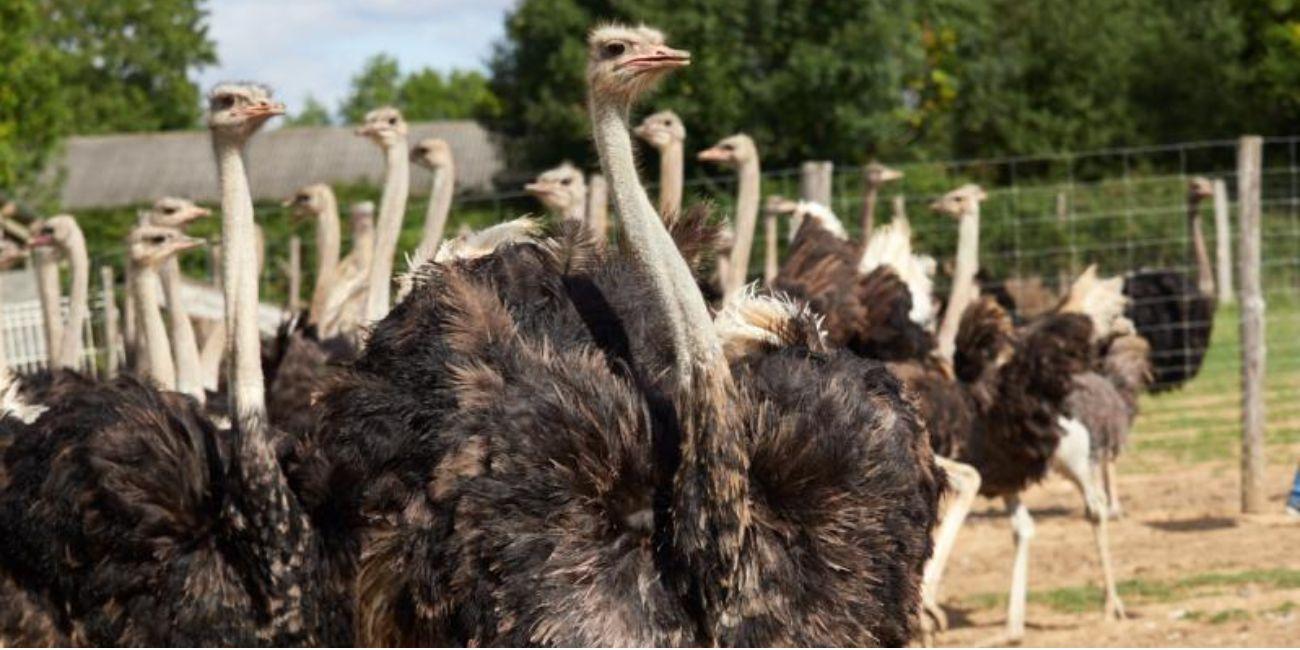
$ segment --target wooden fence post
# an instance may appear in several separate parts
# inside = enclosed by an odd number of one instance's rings
[[[1231,244],[1231,233],[1229,199],[1226,183],[1222,178],[1213,181],[1213,195],[1216,238],[1216,259],[1218,301],[1220,305],[1235,303],[1235,293],[1233,283]]]
[[[290,237],[289,246],[288,277],[288,307],[291,312],[296,314],[301,308],[301,240],[299,236],[295,235]]]
[[[1072,241],[1069,241],[1067,236],[1067,245],[1069,249],[1068,267],[1058,270],[1058,285],[1063,296],[1068,290],[1076,272],[1077,262]],[[1069,207],[1067,194],[1063,191],[1058,191],[1055,198],[1055,213],[1058,226],[1063,232],[1067,230],[1069,223]]]
[[[1265,331],[1265,306],[1261,285],[1261,223],[1262,138],[1258,136],[1244,136],[1240,139],[1238,154],[1238,194],[1240,233],[1240,276],[1241,284],[1240,333],[1242,364],[1242,413],[1241,504],[1244,513],[1259,513],[1265,509],[1265,415],[1264,388],[1266,354]]]
[[[806,161],[801,165],[800,198],[807,201],[814,201],[831,208],[833,171],[833,163],[829,161]]]
[[[120,356],[120,344],[118,322],[119,315],[115,298],[115,281],[113,268],[109,265],[102,265],[100,270],[101,280],[101,297],[104,321],[105,377],[110,379],[118,375]]]

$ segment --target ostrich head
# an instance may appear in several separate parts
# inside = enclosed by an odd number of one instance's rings
[[[1189,179],[1188,186],[1188,197],[1189,201],[1196,202],[1213,196],[1213,183],[1209,178],[1198,176]]]
[[[864,177],[867,183],[874,187],[879,187],[888,182],[903,179],[903,173],[895,169],[886,166],[875,161],[873,161],[864,168]]]
[[[576,206],[582,205],[586,196],[584,175],[580,170],[569,162],[564,163],[539,175],[534,182],[526,184],[524,189],[537,198],[550,210],[560,213],[565,213]]]
[[[930,207],[933,211],[959,219],[971,213],[987,196],[980,186],[973,184],[968,184],[949,192],[931,203]]]
[[[157,269],[164,261],[180,252],[200,246],[204,240],[185,235],[175,229],[148,225],[134,228],[127,237],[128,253],[133,262],[142,267]]]
[[[669,109],[647,116],[641,124],[633,129],[635,135],[657,149],[662,150],[674,143],[683,143],[686,136],[686,131],[683,123],[677,114]]]
[[[155,226],[182,229],[198,219],[206,218],[211,215],[211,211],[201,207],[186,199],[173,197],[164,197],[159,199],[142,215],[144,222]]]
[[[452,161],[452,152],[450,147],[444,140],[437,138],[427,138],[418,142],[411,150],[410,158],[412,162],[431,170],[449,166]]]
[[[663,32],[645,26],[631,27],[609,25],[597,28],[590,33],[587,78],[591,95],[613,98],[626,110],[641,95],[652,88],[671,70],[689,65],[691,53],[666,47]]]
[[[265,86],[249,83],[222,83],[213,88],[208,97],[209,110],[208,126],[217,138],[232,138],[240,142],[249,137],[268,120],[285,112],[284,104],[271,101],[271,90]]]
[[[328,185],[321,183],[316,183],[304,186],[296,191],[292,196],[282,202],[283,206],[290,209],[291,218],[297,222],[309,217],[317,216],[326,210],[329,203],[332,192]]]
[[[730,168],[736,168],[757,157],[757,150],[752,138],[744,134],[736,134],[723,139],[712,147],[699,152],[698,159],[702,161],[715,163]]]
[[[396,107],[386,106],[369,111],[365,116],[362,125],[356,130],[356,134],[368,137],[381,147],[393,146],[407,135],[407,125],[401,113]]]
[[[11,240],[5,239],[0,239],[0,270],[7,270],[26,257],[27,253],[26,249]]]
[[[63,214],[37,221],[33,223],[30,230],[31,236],[29,243],[29,247],[54,247],[65,248],[74,235],[79,229],[74,218],[70,215]]]

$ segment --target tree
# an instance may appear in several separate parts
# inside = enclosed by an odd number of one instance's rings
[[[379,54],[368,59],[362,70],[352,78],[350,90],[342,105],[340,112],[346,121],[352,123],[360,122],[368,110],[385,105],[393,105],[400,109],[408,120],[463,119],[477,116],[492,117],[500,111],[500,104],[489,87],[487,80],[481,73],[470,71],[453,71],[445,76],[437,71],[427,67],[407,75],[403,74],[396,59],[386,54]]]
[[[55,67],[58,52],[39,37],[39,8],[36,0],[14,0],[0,4],[0,32],[5,35],[0,41],[0,189],[7,193],[17,189],[20,194],[29,189],[68,122],[68,113]]]
[[[40,37],[47,43],[58,44],[57,70],[71,119],[71,133],[95,133],[164,130],[197,127],[201,114],[200,91],[188,76],[193,69],[217,62],[215,48],[207,33],[207,13],[201,6],[201,0],[115,0],[111,2],[85,2],[81,0],[36,0],[40,13]]]
[[[332,122],[328,109],[313,96],[308,95],[303,104],[302,109],[297,113],[287,118],[284,123],[289,126],[329,126]]]

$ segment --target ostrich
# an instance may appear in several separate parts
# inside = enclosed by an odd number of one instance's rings
[[[419,248],[430,249],[437,247],[442,241],[455,190],[455,164],[451,148],[445,141],[438,138],[427,138],[419,142],[412,148],[410,156],[411,161],[431,171],[433,181]]]
[[[370,138],[380,147],[384,154],[386,163],[385,176],[372,258],[367,284],[366,323],[378,321],[389,311],[393,265],[409,192],[409,153],[407,149],[407,125],[400,112],[394,107],[381,107],[367,113],[362,126],[357,129],[357,134]]]
[[[326,338],[344,335],[354,338],[363,322],[367,282],[374,249],[374,206],[372,202],[364,201],[353,205],[349,212],[351,249],[340,262],[337,268],[334,285],[331,289],[324,312],[326,317],[320,334]]]
[[[647,116],[633,131],[636,136],[649,144],[658,151],[660,164],[659,185],[659,214],[664,215],[674,215],[681,212],[683,195],[684,161],[684,142],[686,135],[684,124],[676,113],[670,110],[664,110]]]
[[[532,182],[525,185],[524,189],[538,199],[546,208],[564,219],[584,224],[586,217],[587,190],[582,171],[570,163],[565,162],[560,165],[542,173]]]
[[[57,252],[50,247],[41,246],[34,249],[31,256],[36,276],[36,287],[41,305],[43,329],[45,336],[48,368],[57,368],[61,359],[59,347],[63,337],[63,318],[61,304],[61,291]],[[30,224],[29,233],[37,232],[45,228],[45,220],[39,219]],[[134,331],[129,327],[134,322],[132,318],[128,323],[128,334]],[[128,342],[133,342],[132,338],[128,336]]]
[[[758,151],[751,137],[744,134],[737,134],[724,139],[713,146],[700,152],[698,156],[701,161],[711,162],[735,169],[738,176],[738,192],[735,209],[735,240],[727,267],[731,275],[724,279],[723,288],[725,295],[732,295],[744,285],[748,274],[748,265],[759,208],[761,175]]]
[[[313,217],[315,221],[315,239],[317,263],[315,282],[307,314],[307,322],[318,328],[324,327],[325,311],[330,293],[336,287],[341,243],[341,236],[337,202],[333,191],[327,184],[317,183],[299,188],[294,194],[283,202],[284,207],[290,208],[291,220],[298,221]]]
[[[363,357],[321,399],[329,456],[357,463],[348,470],[368,521],[358,580],[358,630],[361,644],[769,645],[906,643],[911,634],[941,475],[932,461],[923,431],[884,366],[825,349],[810,316],[778,301],[731,303],[743,322],[714,324],[691,269],[638,180],[627,118],[633,102],[667,71],[688,64],[689,54],[667,48],[657,30],[606,26],[591,33],[588,70],[592,124],[626,248],[600,248],[574,224],[563,224],[554,238],[506,245],[475,257],[424,265],[411,292],[375,330]],[[721,336],[739,329],[759,331],[740,347]]]
[[[1151,388],[1157,392],[1179,387],[1198,374],[1210,341],[1217,303],[1214,277],[1203,233],[1200,204],[1213,194],[1211,181],[1201,177],[1190,179],[1187,193],[1190,263],[1195,269],[1195,278],[1178,269],[1143,269],[1127,274],[1123,288],[1130,306],[1126,314],[1137,330],[1150,344],[1154,378]]]
[[[899,171],[873,161],[863,169],[864,193],[860,227],[860,236],[865,244],[874,227],[877,200],[880,188],[886,183],[901,179],[904,175]]]
[[[175,365],[175,382],[169,388],[194,397],[202,406],[206,400],[199,349],[193,326],[184,303],[182,292],[183,281],[178,258],[181,248],[175,255],[167,256],[160,269],[150,270],[150,283],[161,279],[167,302],[172,346],[172,355]],[[162,228],[168,228],[180,232],[196,220],[210,216],[210,211],[200,207],[187,200],[171,197],[165,197],[155,202],[151,209],[142,214],[145,223]],[[158,357],[149,354],[150,364]],[[133,277],[138,278],[133,271]]]
[[[142,355],[147,360],[148,378],[160,390],[176,391],[178,386],[179,365],[176,361],[177,357],[169,343],[169,335],[161,313],[158,289],[162,269],[181,252],[200,245],[201,240],[185,237],[179,229],[160,227],[153,225],[141,225],[132,230],[127,239],[128,256],[136,281],[132,287],[142,336]],[[180,297],[167,290],[169,300]],[[172,339],[177,328],[172,320]],[[169,303],[169,308],[174,308],[181,303]],[[179,313],[185,318],[183,306]]]
[[[55,367],[77,369],[81,366],[83,326],[88,315],[89,263],[83,234],[75,219],[69,215],[59,215],[43,221],[34,230],[28,245],[41,248],[56,248],[67,258],[72,276],[67,320],[61,328],[61,338],[55,350],[57,354],[51,358]]]

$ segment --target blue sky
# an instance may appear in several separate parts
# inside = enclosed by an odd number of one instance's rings
[[[428,66],[443,71],[455,68],[483,70],[493,42],[501,36],[504,14],[517,0],[212,0],[208,3],[210,34],[217,46],[220,63],[199,72],[198,81],[205,90],[218,81],[235,79],[264,82],[274,87],[276,97],[288,103],[290,112],[296,112],[307,95],[313,95],[334,111],[347,89],[349,79],[369,56],[383,51],[396,57],[404,71]]]

